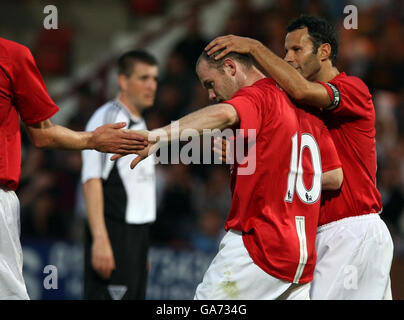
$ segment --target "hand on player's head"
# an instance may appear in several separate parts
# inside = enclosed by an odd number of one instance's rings
[[[209,56],[213,54],[218,51],[223,50],[214,58],[217,60],[221,59],[231,52],[234,52],[242,54],[250,54],[251,48],[257,40],[245,37],[241,37],[233,35],[227,35],[225,36],[218,37],[211,41],[205,48],[205,50]]]

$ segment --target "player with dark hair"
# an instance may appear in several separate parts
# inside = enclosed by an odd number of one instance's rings
[[[196,291],[195,299],[308,299],[316,259],[315,248],[315,238],[319,212],[322,185],[335,190],[341,186],[343,175],[338,157],[327,129],[320,119],[302,109],[296,108],[283,90],[271,79],[266,78],[254,65],[250,57],[238,54],[232,54],[218,62],[203,52],[197,63],[196,70],[201,83],[208,92],[209,98],[217,103],[194,112],[178,120],[178,126],[167,126],[148,133],[149,145],[145,150],[138,152],[140,156],[134,159],[131,166],[135,166],[164,143],[175,139],[191,129],[200,135],[207,129],[239,128],[235,137],[250,147],[235,164],[231,175],[232,205],[225,226],[226,234],[222,240],[217,254]],[[247,171],[251,163],[256,163],[255,170]]]
[[[90,132],[76,132],[62,126],[53,124],[50,119],[59,109],[49,96],[42,78],[30,51],[27,47],[0,37],[0,202],[0,300],[9,299],[29,299],[22,273],[22,251],[20,241],[20,208],[18,199],[15,193],[19,182],[21,171],[21,145],[20,118],[24,124],[30,138],[35,146],[41,148],[58,148],[74,150],[89,149],[94,149],[104,152],[130,153],[144,146],[144,138],[132,132],[121,130],[126,124],[122,123],[110,124],[97,128]]]
[[[289,33],[302,28],[307,28],[307,32],[310,37],[312,44],[313,50],[313,54],[317,54],[318,50],[322,44],[327,43],[330,45],[330,51],[329,58],[331,62],[332,66],[336,67],[338,52],[338,35],[333,25],[324,19],[316,17],[304,15],[290,22],[286,29],[287,33]]]
[[[158,63],[155,57],[148,53],[144,51],[136,50],[132,50],[125,53],[120,56],[117,63],[118,71],[118,75],[124,75],[128,78],[130,77],[134,69],[134,65],[137,63],[142,63],[151,66],[157,66]]]
[[[82,180],[87,212],[85,243],[84,299],[145,299],[147,279],[147,262],[150,224],[156,220],[156,193],[154,163],[151,157],[134,170],[130,170],[129,165],[131,160],[128,156],[112,163],[107,155],[93,150],[82,151],[83,164]],[[97,110],[88,122],[86,130],[91,130],[98,126],[119,121],[128,122],[128,129],[139,130],[146,129],[146,124],[141,115],[144,110],[153,106],[157,87],[158,67],[156,59],[145,51],[133,50],[123,54],[118,60],[118,81],[120,89],[117,98],[106,103]]]
[[[219,50],[223,50],[216,58],[220,58],[230,52],[237,52],[252,55],[265,73],[269,74],[290,96],[299,105],[307,105],[323,110],[323,118],[330,132],[341,160],[344,173],[344,182],[339,192],[325,192],[323,196],[316,245],[318,257],[311,290],[311,299],[391,299],[390,272],[393,254],[393,243],[387,227],[379,215],[382,210],[381,196],[376,187],[376,177],[375,112],[370,92],[361,79],[338,71],[336,64],[338,49],[337,35],[332,25],[326,20],[310,16],[302,16],[288,24],[285,42],[286,55],[283,60],[257,40],[230,35],[216,38],[205,49],[210,55]]]

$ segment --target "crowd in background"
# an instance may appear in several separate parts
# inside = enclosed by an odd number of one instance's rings
[[[381,193],[384,207],[382,217],[389,227],[395,242],[396,252],[404,252],[404,41],[404,2],[397,0],[384,1],[357,1],[359,28],[355,30],[346,30],[342,24],[345,17],[343,1],[275,1],[264,10],[254,10],[249,1],[237,1],[237,5],[219,34],[233,34],[257,38],[283,58],[285,31],[288,21],[304,13],[322,16],[336,24],[340,41],[338,60],[338,70],[361,77],[369,87],[373,95],[377,118],[376,124],[377,136],[378,167],[377,184]],[[227,165],[165,165],[157,164],[157,220],[152,229],[152,244],[174,246],[180,248],[192,248],[209,252],[215,251],[224,231],[223,227],[231,202],[229,183],[229,169]],[[26,239],[61,239],[69,241],[81,241],[83,221],[85,216],[80,184],[81,152],[47,151],[36,149],[31,145],[27,136],[23,134],[23,153],[22,176],[18,194],[21,204],[22,237]],[[160,80],[155,106],[144,115],[150,130],[167,124],[192,111],[209,104],[207,94],[196,77],[194,63],[208,41],[203,35],[197,9],[189,15],[187,22],[188,34],[175,45],[167,58]],[[102,102],[89,85],[83,85],[79,90],[78,112],[72,116],[68,125],[72,129],[83,130],[89,117]],[[46,50],[31,48],[38,59],[38,65],[45,77],[47,72],[68,73],[74,66],[66,53],[59,59],[59,69],[54,65],[47,66]],[[164,14],[165,1],[145,1],[149,5],[143,8],[140,1],[129,1],[135,20],[141,12],[143,18],[148,15]],[[74,35],[66,33],[68,39]]]

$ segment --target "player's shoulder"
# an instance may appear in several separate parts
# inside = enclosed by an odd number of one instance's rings
[[[15,60],[15,57],[19,57],[24,56],[31,55],[29,48],[19,43],[0,37],[0,54],[2,58],[9,58]]]
[[[99,126],[107,123],[111,123],[114,122],[113,119],[118,114],[120,110],[119,105],[114,101],[116,100],[111,100],[98,107],[94,112],[90,118],[87,124],[87,129]]]
[[[256,90],[267,91],[282,91],[281,87],[279,87],[275,81],[271,78],[264,78],[260,80],[256,82],[255,82],[253,86],[250,86]]]
[[[274,80],[269,78],[264,78],[257,81],[253,84],[250,86],[245,87],[241,89],[238,93],[241,95],[253,96],[254,97],[263,99],[267,99],[271,96],[277,94],[282,93],[282,89],[278,86]]]
[[[270,78],[266,78],[256,84],[258,84],[258,89],[265,93],[266,96],[270,98],[271,97],[277,97],[286,98],[289,100],[287,93],[285,91],[274,79]]]
[[[369,93],[369,90],[367,86],[364,81],[360,78],[356,76],[348,75],[344,72],[340,72],[335,78],[328,82],[335,85],[341,90],[348,91],[359,91],[367,93]]]
[[[115,100],[109,100],[99,107],[95,112],[95,114],[103,114],[108,115],[112,113],[117,113],[122,110],[122,106]]]

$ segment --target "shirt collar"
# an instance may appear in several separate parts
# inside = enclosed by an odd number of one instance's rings
[[[114,100],[118,106],[124,110],[127,115],[129,119],[129,123],[128,128],[129,128],[133,125],[140,124],[142,121],[142,117],[137,117],[132,114],[129,110],[129,109],[122,101],[117,98]]]

